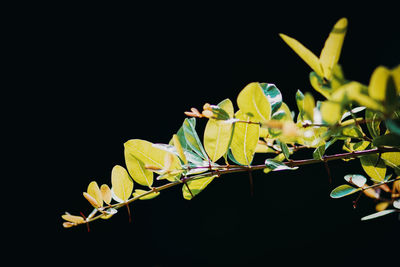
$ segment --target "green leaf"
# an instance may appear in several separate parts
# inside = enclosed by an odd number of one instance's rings
[[[392,133],[389,133],[389,134],[378,136],[373,139],[373,145],[378,146],[394,146],[396,147],[400,146],[400,136],[396,134]]]
[[[282,152],[287,160],[289,160],[290,152],[289,154],[289,149],[286,143],[285,142],[281,142],[281,141],[277,139],[276,142],[280,147]]]
[[[153,172],[150,171],[145,168],[145,164],[134,156],[134,154],[130,153],[129,150],[125,149],[124,153],[125,157],[125,162],[129,173],[135,182],[141,185],[151,187],[153,183]]]
[[[367,122],[366,124],[369,132],[372,138],[374,138],[380,135],[380,124],[381,122],[380,113],[367,109],[365,113],[365,118]]]
[[[356,188],[352,186],[346,184],[336,187],[330,194],[330,196],[333,198],[340,198],[357,192],[361,190],[361,188]]]
[[[156,197],[161,193],[159,192],[154,192],[150,193],[138,199],[143,200],[148,200],[152,199]],[[132,197],[137,197],[147,192],[146,190],[139,189],[135,189],[135,190],[132,195],[134,196]]]
[[[380,182],[384,181],[386,173],[386,166],[382,159],[379,159],[378,155],[368,155],[360,157],[360,161],[362,166],[364,170],[374,182]]]
[[[253,159],[255,151],[259,138],[260,126],[257,124],[253,124],[241,122],[237,122],[235,125],[232,139],[230,147],[235,160],[242,165],[250,165]],[[236,118],[237,118],[243,121],[250,121],[251,117],[243,113],[240,109],[236,114]]]
[[[133,182],[128,173],[122,166],[116,165],[112,170],[111,181],[112,187],[113,197],[117,202],[122,203],[129,199],[130,195],[131,196],[134,185]]]
[[[376,218],[392,213],[396,212],[396,210],[394,209],[387,209],[389,210],[385,210],[374,213],[367,216],[362,217],[361,220],[363,221],[372,219]]]
[[[185,183],[182,188],[183,197],[188,200],[190,200],[195,196],[197,195],[208,186],[209,182],[210,184],[214,178],[218,176],[217,175],[213,175],[213,176],[198,179],[187,181],[185,186]]]
[[[328,99],[330,98],[330,94],[332,91],[331,87],[326,83],[323,80],[323,79],[314,72],[311,72],[309,76],[309,79],[311,84],[314,89]]]
[[[396,120],[390,119],[389,119],[385,121],[385,123],[390,132],[398,135],[400,139],[400,119],[394,119]]]
[[[183,128],[184,136],[189,147],[197,154],[204,159],[207,159],[207,154],[199,138],[195,129],[195,126],[196,122],[195,118],[186,118],[183,124]]]
[[[271,106],[271,113],[274,113],[281,107],[282,103],[282,97],[281,93],[277,87],[276,88],[275,84],[264,83],[260,83],[260,85],[265,95],[266,95]]]
[[[147,165],[155,166],[161,170],[159,171],[154,171],[159,174],[164,174],[163,170],[166,158],[169,153],[172,160],[169,170],[180,170],[181,168],[180,160],[176,154],[169,151],[166,148],[162,149],[160,145],[156,145],[150,142],[144,140],[138,139],[131,139],[124,144],[125,150],[125,154],[136,158],[140,161]],[[170,181],[175,181],[178,175],[163,176]]]
[[[224,121],[212,119],[209,119],[206,125],[204,135],[204,146],[207,153],[211,161],[214,162],[221,158],[227,151],[231,140],[231,136],[233,131],[233,127],[232,123],[227,123]],[[233,106],[231,101],[228,99],[217,105],[226,106],[233,118]]]
[[[258,122],[265,122],[270,120],[271,114],[271,105],[267,97],[264,92],[259,83],[254,82],[247,85],[239,94],[237,99],[237,103],[240,110],[246,115],[251,118],[251,121]]]
[[[298,120],[303,121],[304,109],[304,94],[299,90],[297,90],[295,97],[295,98],[299,113],[298,116]]]
[[[266,159],[265,162],[266,167],[272,170],[273,171],[290,170],[295,170],[299,168],[297,167],[290,167],[283,163],[278,160],[274,159]]]
[[[319,146],[314,150],[313,154],[313,158],[318,160],[322,160],[325,152],[325,144],[323,144]]]

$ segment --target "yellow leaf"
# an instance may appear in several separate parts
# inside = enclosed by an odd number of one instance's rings
[[[145,168],[145,164],[137,158],[136,158],[134,154],[130,153],[129,150],[125,149],[124,153],[125,157],[125,161],[128,171],[130,175],[134,180],[137,183],[141,185],[151,187],[153,183],[153,172]]]
[[[104,206],[103,205],[103,200],[101,192],[99,187],[96,181],[92,181],[88,186],[87,191],[87,193],[95,199],[99,206],[100,207]]]
[[[138,199],[143,200],[148,200],[152,199],[156,197],[161,193],[159,192],[154,192],[150,193]],[[135,189],[135,191],[132,195],[134,196],[132,197],[137,197],[143,194],[144,193],[148,192],[147,191],[140,189]]]
[[[240,110],[245,114],[250,117],[251,121],[256,122],[264,122],[269,120],[271,116],[271,106],[266,95],[264,93],[259,83],[254,82],[247,85],[239,94],[237,98],[237,103]]]
[[[386,68],[382,66],[378,66],[374,71],[371,77],[368,89],[369,96],[376,100],[380,101],[384,101],[386,96],[386,92],[387,84],[390,75],[390,71]]]
[[[332,76],[332,72],[335,65],[338,63],[344,39],[346,34],[347,28],[348,23],[346,18],[341,18],[334,26],[329,35],[321,52],[320,57],[320,61],[323,71],[325,79],[331,80]]]
[[[96,208],[100,208],[101,207],[99,203],[98,203],[96,199],[86,192],[83,192],[83,195],[88,202],[94,207]]]
[[[307,119],[313,121],[314,115],[315,101],[313,96],[308,92],[306,92],[304,96],[304,111]]]
[[[260,126],[257,124],[253,124],[242,122],[236,122],[230,148],[234,157],[237,162],[243,165],[250,165],[253,159],[259,138],[259,134]],[[240,110],[236,114],[236,118],[243,121],[250,121],[250,117],[245,114]]]
[[[374,182],[380,182],[384,181],[386,173],[386,168],[385,163],[381,160],[383,159],[379,159],[378,155],[367,155],[361,157],[360,160],[362,167],[364,170],[371,178]]]
[[[331,101],[323,101],[321,105],[321,114],[322,118],[326,123],[331,124],[335,124],[341,119],[342,115],[342,108],[340,104],[340,103],[335,102]]]
[[[389,202],[385,201],[387,202],[382,202],[378,203],[375,207],[376,211],[382,211],[384,210],[389,206],[390,202]]]
[[[64,214],[66,215],[62,215],[62,218],[67,221],[75,224],[80,224],[85,222],[84,218],[80,216],[71,215],[69,214]]]
[[[130,195],[131,196],[134,185],[132,180],[129,176],[128,172],[122,166],[116,165],[112,170],[111,180],[112,186],[112,191],[114,194],[114,199],[118,202],[122,203],[129,199]]]
[[[280,36],[308,65],[321,77],[324,77],[323,71],[318,57],[308,49],[295,39],[288,36],[284,34],[280,34]]]
[[[180,174],[171,175],[164,175],[165,165],[164,167],[166,154],[171,154],[173,160],[170,167],[171,170],[181,170],[181,165],[178,156],[173,153],[162,148],[162,146],[158,146],[147,141],[139,139],[133,139],[128,141],[124,144],[125,148],[125,157],[132,157],[136,158],[145,165],[153,166],[159,169],[154,172],[159,174],[163,174],[163,178],[164,178],[170,181],[175,181],[176,176]]]
[[[108,185],[104,184],[102,185],[101,185],[100,189],[102,196],[103,200],[106,204],[110,204],[112,198],[112,194],[110,189]]]
[[[400,171],[400,152],[389,152],[381,154],[381,157],[384,161],[386,165],[390,167],[399,171]]]
[[[193,196],[195,196],[201,192],[209,183],[211,183],[214,178],[218,176],[216,175],[211,176],[199,179],[192,180],[183,185],[182,190],[184,199],[191,200]],[[188,189],[189,186],[190,192]]]
[[[391,73],[396,87],[397,93],[398,94],[400,94],[400,63],[398,66],[391,70]]]

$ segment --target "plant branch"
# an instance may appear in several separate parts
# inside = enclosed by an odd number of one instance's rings
[[[102,213],[91,218],[86,218],[84,223],[88,223],[101,218],[104,214],[104,210],[107,208],[111,208],[118,209],[152,193],[161,191],[177,185],[186,183],[193,180],[209,177],[215,174],[216,170],[219,175],[240,172],[249,172],[255,170],[265,169],[267,167],[264,164],[260,165],[247,166],[235,165],[227,165],[211,166],[212,169],[203,173],[185,177],[177,180],[157,187],[153,187],[149,190],[122,203],[117,203],[98,210]],[[354,158],[366,155],[390,152],[400,152],[400,149],[389,147],[379,147],[377,148],[371,149],[331,155],[325,155],[323,159],[313,159],[293,160],[286,162],[281,162],[289,167],[294,167],[319,163],[334,160]],[[400,179],[399,177],[388,181],[373,185],[367,188],[372,188],[382,184],[392,182]],[[200,165],[195,168],[202,168]],[[207,170],[211,167],[207,166]]]

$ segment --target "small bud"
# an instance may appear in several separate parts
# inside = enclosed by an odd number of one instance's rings
[[[100,207],[99,203],[97,202],[95,198],[94,198],[89,194],[85,192],[83,192],[83,195],[93,207],[98,208]]]
[[[197,117],[201,117],[201,114],[200,113],[196,108],[192,107],[191,110],[191,112],[197,116]]]
[[[204,103],[203,110],[207,110],[212,111],[212,108],[210,104],[208,103],[206,103],[205,105]]]

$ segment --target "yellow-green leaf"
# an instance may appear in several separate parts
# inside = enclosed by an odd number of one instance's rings
[[[387,67],[379,66],[374,71],[371,77],[368,89],[369,96],[376,100],[380,101],[384,101],[386,96],[386,92],[387,86],[391,72],[386,68]]]
[[[100,189],[102,196],[103,200],[106,204],[110,204],[112,197],[111,189],[110,189],[108,185],[104,184],[102,184],[100,188]]]
[[[214,178],[218,176],[216,175],[211,176],[199,179],[192,180],[183,185],[182,189],[183,197],[188,200],[190,200],[195,196],[199,194],[209,183],[211,183]]]
[[[95,199],[99,206],[100,207],[104,206],[103,205],[103,200],[101,192],[99,187],[96,181],[91,181],[93,182],[90,182],[87,189],[87,193]]]
[[[170,166],[170,170],[181,170],[181,165],[178,156],[171,152],[156,146],[150,142],[144,140],[138,139],[131,139],[124,144],[125,148],[125,155],[133,156],[146,165],[154,166],[160,169],[160,171],[154,171],[160,174],[164,174],[163,169],[164,169],[165,159],[167,154],[171,154],[172,161]],[[163,177],[170,181],[174,181],[177,175],[167,175]]]
[[[386,152],[388,153],[384,153],[381,155],[382,161],[383,159],[386,164],[386,165],[394,169],[398,172],[400,172],[400,152]]]
[[[260,83],[254,82],[247,85],[239,94],[237,99],[237,103],[240,110],[245,114],[250,117],[251,121],[258,122],[264,122],[269,120],[271,116],[271,106],[266,95],[264,93],[262,89]]]
[[[331,124],[335,124],[341,119],[342,115],[342,108],[340,104],[340,103],[335,102],[331,101],[323,101],[321,105],[321,114],[322,118],[326,123]]]
[[[227,123],[221,120],[209,119],[206,125],[204,135],[204,146],[207,153],[211,161],[214,162],[220,158],[227,152],[231,138],[233,128],[232,123]],[[229,116],[233,118],[233,106],[231,101],[228,99],[217,105],[223,109],[227,108]]]
[[[400,94],[400,63],[398,66],[391,70],[391,72],[396,88],[397,94]]]
[[[111,180],[112,186],[113,197],[116,201],[121,203],[127,201],[131,195],[134,186],[133,182],[125,168],[121,167],[123,166],[116,165],[112,170]]]
[[[346,34],[347,28],[348,23],[346,18],[341,18],[334,26],[329,35],[321,52],[320,57],[320,61],[323,71],[325,79],[331,80],[332,76],[332,72],[335,65],[338,63],[344,39]]]
[[[334,198],[340,198],[357,192],[361,190],[361,188],[356,188],[352,186],[345,184],[340,186],[339,186],[334,189],[330,194],[331,197]]]
[[[361,164],[364,170],[369,176],[372,180],[376,182],[380,182],[384,181],[386,173],[386,166],[384,162],[380,158],[379,160],[378,155],[365,155],[367,156],[362,156],[360,159]]]
[[[253,124],[242,122],[236,122],[235,124],[234,131],[230,148],[232,153],[234,157],[237,162],[243,165],[250,165],[253,159],[255,151],[259,138],[259,134],[260,126],[257,124]],[[240,110],[236,114],[236,118],[242,121],[250,121],[251,117],[245,114]]]
[[[322,66],[321,66],[319,58],[313,53],[303,45],[295,39],[288,36],[284,34],[280,34],[280,37],[296,52],[311,68],[321,77],[325,76],[323,74]]]
[[[180,158],[183,163],[183,164],[187,165],[188,163],[188,162],[185,155],[181,144],[179,140],[179,138],[177,134],[174,134],[173,137],[173,144],[176,149],[178,153],[179,158]]]
[[[150,193],[144,196],[139,198],[141,200],[148,200],[152,199],[156,197],[161,193],[159,192],[154,192]],[[132,195],[134,196],[132,197],[137,197],[147,192],[147,191],[140,189],[135,189],[135,190]]]
[[[307,92],[306,92],[304,96],[304,111],[307,119],[311,121],[313,121],[314,115],[315,102],[314,98],[311,93]]]
[[[153,172],[145,168],[145,164],[142,161],[134,156],[138,154],[131,153],[129,149],[125,149],[124,152],[125,158],[125,162],[129,173],[135,182],[141,185],[151,187],[153,183]]]

